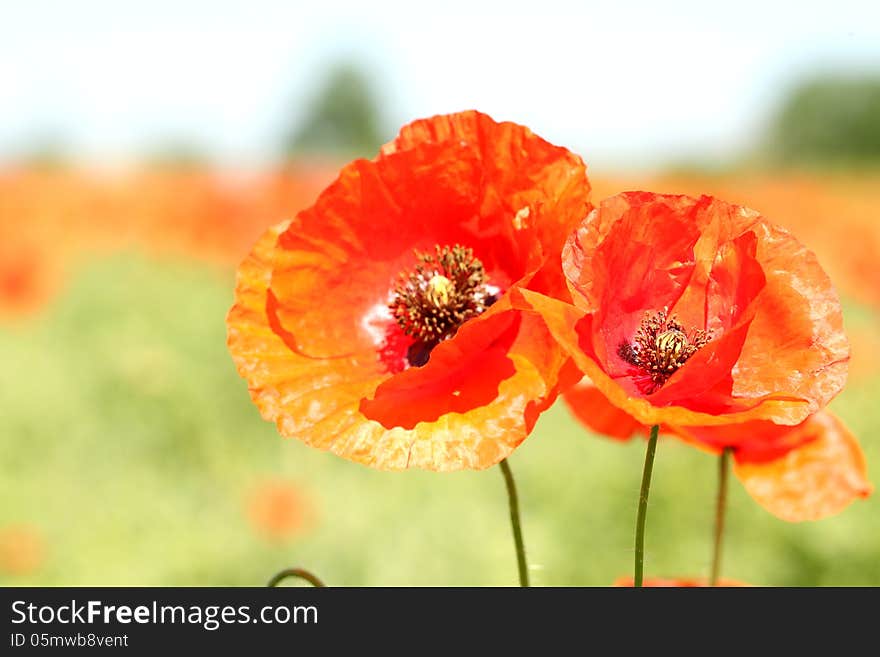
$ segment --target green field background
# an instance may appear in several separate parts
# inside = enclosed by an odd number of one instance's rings
[[[307,566],[332,585],[516,585],[516,567],[500,470],[443,474],[414,471],[391,473],[375,471],[278,436],[273,426],[260,418],[226,350],[224,316],[232,300],[233,272],[127,253],[90,263],[76,270],[59,294],[40,314],[0,329],[0,526],[25,524],[38,529],[46,546],[40,567],[26,575],[0,573],[2,585],[263,585],[274,572],[289,566]],[[632,571],[633,531],[644,446],[640,441],[622,445],[586,433],[559,403],[542,416],[534,432],[509,460],[519,485],[528,557],[535,585],[607,585]],[[733,479],[723,575],[759,585],[880,585],[880,496],[857,502],[838,516],[814,523],[787,524],[760,508]],[[646,570],[649,575],[704,576],[708,569],[716,471],[713,457],[671,440],[660,439],[648,518]],[[266,541],[247,520],[247,495],[260,481],[281,479],[302,490],[315,509],[309,530],[283,541]],[[832,405],[862,441],[874,481],[880,459],[880,408],[876,377],[853,382]],[[875,311],[847,302],[847,325],[876,322]]]

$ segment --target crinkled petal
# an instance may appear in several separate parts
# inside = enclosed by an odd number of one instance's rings
[[[836,290],[814,254],[801,244],[786,230],[761,221],[750,226],[758,236],[758,257],[766,277],[766,285],[759,298],[760,306],[752,322],[739,359],[733,371],[733,385],[731,393],[734,397],[756,399],[779,395],[782,391],[792,398],[806,401],[808,413],[813,413],[826,405],[844,387],[851,350],[843,326],[842,310]],[[778,419],[781,423],[796,424],[804,419],[801,412],[794,412]]]
[[[490,117],[475,110],[414,121],[403,128],[396,139],[382,148],[382,155],[387,156],[436,144],[457,143],[464,152],[478,151],[481,165],[478,182],[480,188],[479,227],[491,229],[494,217],[501,215],[507,217],[519,242],[524,238],[534,244],[536,240],[544,247],[542,256],[552,260],[552,266],[539,271],[535,288],[560,293],[564,282],[559,269],[558,253],[571,231],[592,209],[588,201],[590,185],[586,177],[586,168],[580,158],[565,149],[548,143],[523,126],[508,122],[496,122]],[[498,244],[499,252],[504,254],[504,244]]]
[[[821,411],[790,431],[801,434],[801,446],[774,460],[759,462],[742,461],[742,455],[736,454],[734,471],[752,497],[770,512],[784,520],[792,522],[820,519],[838,513],[855,500],[867,497],[873,488],[867,479],[865,459],[857,440],[838,417],[827,411]]]
[[[570,237],[563,251],[563,266],[577,311],[562,309],[559,301],[528,296],[529,303],[547,319],[550,330],[610,402],[646,425],[708,426],[763,420],[795,426],[827,403],[844,385],[849,353],[838,296],[813,255],[784,230],[770,224],[756,212],[709,197],[694,198],[631,191],[605,200]],[[630,345],[641,318],[666,308],[677,316],[687,330],[705,329],[712,339],[666,380],[659,390],[645,390],[638,369],[620,355],[622,346]]]
[[[529,275],[535,288],[554,295],[566,291],[557,254],[567,235],[589,210],[589,184],[580,158],[533,135],[527,128],[511,123],[498,123],[476,111],[450,117],[435,117],[404,128],[400,139],[385,147],[377,160],[358,160],[346,166],[313,206],[300,213],[279,238],[270,288],[277,302],[277,320],[293,338],[291,345],[303,354],[316,357],[340,357],[377,341],[368,321],[388,303],[391,290],[401,272],[411,270],[417,261],[414,251],[433,252],[434,246],[461,244],[471,248],[483,264],[492,284],[503,289]],[[426,128],[451,124],[456,129]]]

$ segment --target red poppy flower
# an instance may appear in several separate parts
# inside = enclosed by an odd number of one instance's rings
[[[472,111],[413,122],[372,161],[358,160],[346,166],[313,206],[265,233],[239,269],[235,303],[228,316],[228,346],[262,416],[276,423],[281,434],[379,469],[421,468],[439,470],[489,467],[507,456],[529,434],[539,413],[555,400],[561,377],[567,386],[573,370],[538,315],[523,307],[522,290],[568,298],[558,254],[566,237],[590,210],[585,166],[578,157],[535,136],[529,129]]]
[[[643,587],[678,588],[685,588],[706,587],[710,586],[706,578],[666,578],[656,577],[654,578],[645,578],[643,581]],[[721,587],[747,587],[751,585],[736,580],[720,578],[717,585]],[[633,587],[634,581],[631,576],[629,577],[622,577],[615,581],[614,586],[619,587]]]
[[[611,403],[645,425],[704,426],[760,420],[795,426],[821,408],[840,391],[845,381],[849,352],[837,293],[813,254],[786,231],[771,224],[756,212],[706,196],[700,198],[632,192],[606,199],[570,237],[563,252],[563,264],[575,304],[525,291],[524,296],[545,318],[554,335]]]
[[[709,427],[663,427],[663,431],[705,450],[719,454],[724,447],[733,447],[734,472],[751,496],[763,507],[781,519],[792,522],[820,519],[840,512],[854,500],[867,497],[874,487],[868,482],[864,456],[857,440],[838,417],[823,409],[796,426],[777,425],[767,421],[751,421],[746,423]],[[649,429],[613,406],[587,378],[562,396],[577,419],[592,431],[625,441],[638,433],[647,435]]]

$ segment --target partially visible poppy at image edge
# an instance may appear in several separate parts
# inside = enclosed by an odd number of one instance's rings
[[[708,587],[709,585],[705,578],[692,577],[688,578],[679,578],[649,577],[643,581],[643,587],[656,588],[693,588]],[[722,587],[749,587],[751,585],[735,580],[722,578],[718,580],[717,586]],[[620,578],[614,582],[614,587],[633,587],[633,578],[629,576]]]
[[[777,517],[790,522],[817,520],[840,512],[853,501],[868,497],[874,488],[868,480],[865,458],[857,439],[836,415],[823,408],[796,426],[777,425],[767,421],[756,421],[717,427],[662,427],[661,431],[702,449],[717,454],[730,438],[743,437],[756,446],[749,450],[733,450],[733,472],[754,500]],[[638,434],[646,436],[649,429],[609,403],[599,390],[587,378],[564,393],[563,399],[575,418],[590,430],[617,440],[627,440]]]
[[[568,357],[554,341],[542,319],[523,302],[522,290],[569,300],[559,257],[565,239],[591,210],[585,166],[580,158],[539,138],[524,127],[471,111],[412,122],[372,160],[357,160],[347,165],[311,207],[266,232],[239,268],[234,304],[227,317],[229,349],[263,417],[276,423],[281,434],[378,469],[423,468],[433,470],[482,469],[498,463],[528,436],[539,414],[553,403],[560,389],[579,378]]]
[[[49,241],[41,241],[39,237],[30,235],[21,235],[22,231],[6,230],[0,225],[0,322],[28,317],[45,307],[48,302],[61,286],[64,256],[62,249],[51,250],[47,245]]]
[[[14,524],[0,527],[0,574],[12,576],[26,576],[38,572],[46,560],[47,549],[45,535],[36,527],[29,524]]]

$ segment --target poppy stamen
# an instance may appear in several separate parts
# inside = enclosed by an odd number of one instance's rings
[[[472,249],[457,244],[451,247],[436,245],[434,254],[415,252],[419,262],[412,271],[400,273],[389,307],[393,317],[402,331],[416,341],[410,350],[408,358],[411,365],[424,365],[431,349],[440,342],[453,336],[463,323],[485,311],[496,299],[493,287],[487,284],[487,278],[482,262],[474,256]]]
[[[621,342],[617,351],[619,357],[637,369],[639,377],[644,383],[640,386],[647,395],[655,392],[700,349],[710,341],[711,335],[707,330],[697,329],[688,332],[674,315],[669,316],[667,306],[654,313],[647,312],[636,332],[632,342]]]

